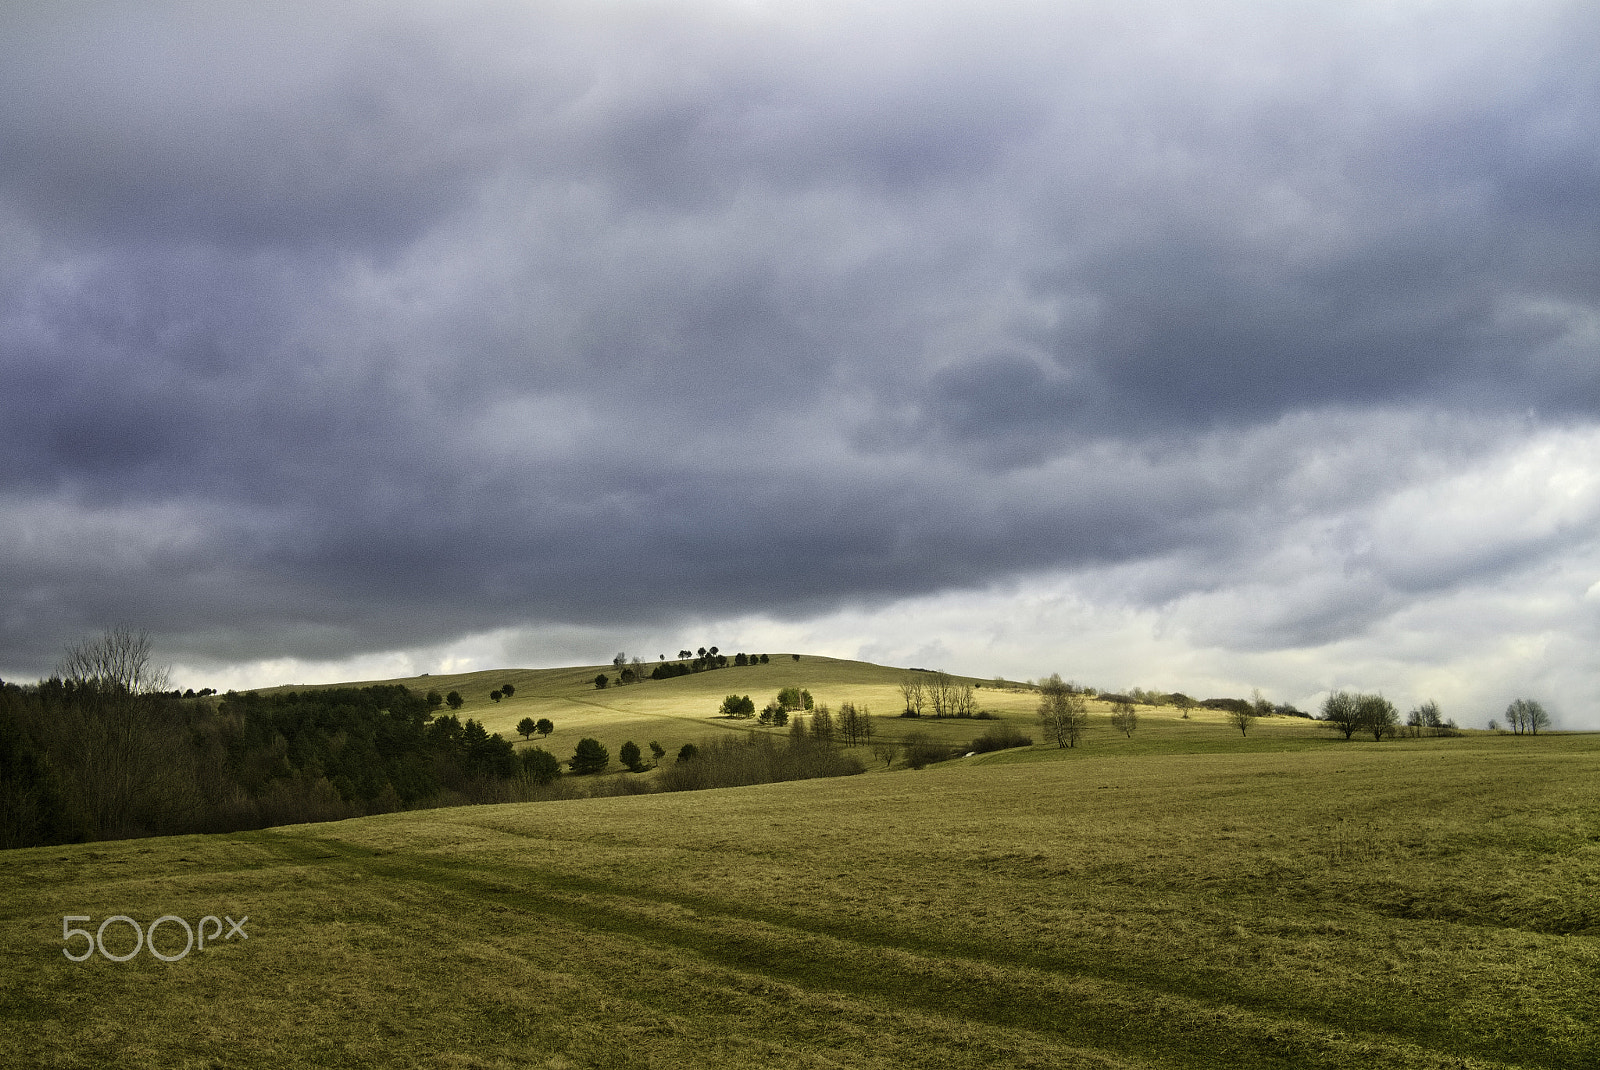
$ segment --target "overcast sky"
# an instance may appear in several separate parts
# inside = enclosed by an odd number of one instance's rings
[[[1330,688],[1380,689],[1404,709],[1431,696],[1463,724],[1482,724],[1518,695],[1541,699],[1561,726],[1600,728],[1600,7],[1579,2],[1079,3],[573,3],[17,3],[0,15],[0,677],[47,676],[65,645],[120,621],[147,629],[180,685],[234,687],[674,654],[681,647],[813,652],[968,673],[1272,697],[1311,708]]]

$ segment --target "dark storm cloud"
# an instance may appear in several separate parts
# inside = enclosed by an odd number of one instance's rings
[[[1209,21],[1183,7],[1012,13],[886,8],[792,20],[739,7],[419,6],[397,8],[171,6],[136,19],[114,4],[9,13],[0,51],[0,497],[8,514],[2,668],[42,672],[63,643],[110,620],[137,620],[197,657],[327,656],[440,642],[470,631],[543,620],[602,625],[760,612],[801,613],[987,583],[1034,570],[1109,566],[1183,553],[1201,577],[1129,596],[1156,605],[1251,572],[1250,532],[1282,533],[1308,510],[1357,511],[1423,468],[1487,455],[1489,444],[1368,443],[1420,457],[1308,495],[1304,480],[1343,442],[1336,417],[1295,424],[1297,414],[1408,410],[1590,421],[1596,412],[1600,159],[1594,16],[1577,4],[1453,16],[1406,11],[1386,22],[1362,6],[1318,8],[1310,24],[1249,4]],[[1345,595],[1285,609],[1309,641],[1353,623]],[[1427,582],[1449,586],[1518,567],[1482,557]],[[1379,571],[1365,608],[1405,601],[1407,580]]]

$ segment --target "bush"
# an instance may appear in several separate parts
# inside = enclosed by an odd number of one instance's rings
[[[1014,727],[999,725],[990,729],[972,741],[968,751],[979,753],[983,753],[1018,747],[1032,746],[1033,741]]]
[[[859,760],[830,745],[809,740],[777,740],[769,734],[755,734],[723,739],[704,745],[686,759],[680,754],[679,763],[661,771],[659,783],[662,790],[673,791],[730,787],[862,773],[866,769]]]
[[[925,733],[919,731],[913,733],[906,738],[904,751],[907,764],[914,769],[921,769],[928,765],[946,760],[954,756],[954,751],[949,746],[932,741]]]

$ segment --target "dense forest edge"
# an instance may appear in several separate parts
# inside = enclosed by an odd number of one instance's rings
[[[633,777],[586,778],[561,772],[561,762],[540,747],[521,749],[472,720],[436,710],[427,696],[400,685],[187,697],[166,693],[140,694],[112,685],[54,679],[29,687],[0,683],[0,848],[200,832],[225,832],[442,806],[719,787],[858,773],[865,767],[831,743],[808,736],[736,738],[694,749],[652,781]]]

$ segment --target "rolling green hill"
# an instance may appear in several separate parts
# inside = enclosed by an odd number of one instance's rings
[[[725,790],[427,810],[252,832],[32,848],[0,853],[0,1065],[59,1067],[856,1067],[1591,1068],[1600,1064],[1600,736],[1495,736],[1343,742],[1300,720],[1268,718],[1243,739],[1216,715],[1150,711],[1131,740],[1110,732],[1100,711],[1084,747],[1065,751],[1043,745],[911,770]],[[801,662],[593,692],[594,668],[416,680],[469,694],[465,714],[515,719],[565,709],[599,735],[726,732],[713,707],[729,690],[761,696],[797,681],[822,699],[896,708],[898,671],[805,657]],[[135,946],[131,923],[147,928],[156,917],[249,919],[243,933],[185,953],[182,927],[167,920],[155,940],[168,963]],[[1024,726],[1036,697],[984,688],[983,704]],[[886,718],[883,725],[976,733],[984,722],[928,724]],[[518,691],[502,711],[480,695],[508,678]]]
[[[686,742],[698,743],[734,732],[767,731],[750,722],[719,717],[721,700],[730,693],[751,695],[759,709],[787,685],[809,689],[816,701],[836,709],[846,701],[869,707],[881,737],[898,741],[917,731],[940,743],[961,748],[990,727],[993,721],[898,717],[904,703],[899,689],[909,670],[856,661],[806,655],[797,661],[785,654],[774,656],[768,665],[732,667],[664,680],[595,689],[595,674],[615,675],[611,664],[541,669],[512,669],[385,680],[417,690],[458,691],[466,701],[458,715],[479,719],[488,730],[520,742],[514,726],[524,717],[549,718],[557,729],[547,738],[530,741],[565,759],[584,736],[599,738],[615,754],[621,742],[658,740],[671,754]],[[1328,733],[1303,718],[1262,718],[1243,739],[1220,711],[1194,708],[1186,719],[1176,707],[1141,707],[1142,729],[1127,739],[1108,729],[1109,705],[1090,701],[1094,744],[1127,754],[1298,747],[1329,745]],[[1035,715],[1038,693],[1021,686],[1000,689],[992,680],[956,676],[956,680],[977,686],[978,705],[998,722],[1013,725],[1043,742]],[[982,761],[1059,760],[1063,755],[986,754]],[[515,688],[513,698],[494,703],[488,696],[508,681]]]

